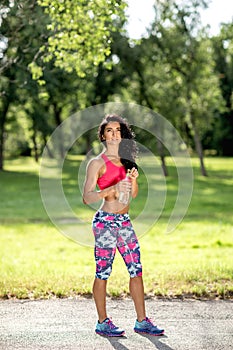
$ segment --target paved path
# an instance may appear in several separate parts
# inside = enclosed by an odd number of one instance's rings
[[[133,305],[131,299],[121,300],[108,300],[108,311],[114,322],[126,329],[126,336],[122,338],[106,338],[99,336],[94,333],[96,318],[96,313],[93,300],[80,298],[76,300],[72,299],[63,299],[36,301],[0,301],[0,350],[7,350],[38,350],[42,349],[51,350],[76,350],[80,349],[91,350],[106,350],[110,349],[127,350],[143,349],[173,350],[228,350],[233,349],[233,301],[184,301],[146,300],[148,315],[161,327],[165,327],[166,333],[163,337],[142,336],[133,332],[135,317]]]

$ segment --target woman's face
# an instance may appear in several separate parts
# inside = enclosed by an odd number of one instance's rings
[[[107,144],[111,144],[111,145],[115,144],[119,144],[121,140],[121,130],[120,123],[118,122],[109,122],[105,127],[103,136],[103,140],[106,141]]]

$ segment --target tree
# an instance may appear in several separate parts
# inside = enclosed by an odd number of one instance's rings
[[[8,116],[13,106],[20,105],[20,109],[25,111],[25,113],[30,120],[28,124],[31,131],[26,135],[31,137],[31,142],[34,156],[37,161],[42,148],[46,142],[48,135],[52,132],[53,128],[59,125],[64,117],[64,110],[67,116],[77,105],[77,92],[80,81],[75,74],[68,73],[54,66],[53,61],[43,64],[43,71],[45,85],[40,85],[32,77],[29,67],[36,57],[40,61],[40,57],[37,55],[41,46],[47,42],[48,31],[46,27],[49,22],[49,18],[38,5],[36,1],[27,0],[23,1],[5,3],[5,15],[1,24],[2,41],[6,43],[0,59],[0,68],[2,76],[1,82],[0,123],[0,169],[3,170],[4,156],[4,148],[6,133],[6,127],[9,120]],[[19,118],[15,113],[14,119]]]
[[[25,64],[27,62],[31,49],[33,50],[33,44],[35,37],[35,32],[32,23],[28,24],[28,17],[31,12],[35,13],[35,2],[16,3],[12,1],[4,1],[0,7],[0,12],[1,16],[0,20],[1,30],[1,34],[0,38],[1,42],[0,63],[1,81],[0,93],[1,97],[0,104],[0,121],[1,125],[0,130],[0,170],[3,169],[5,145],[5,139],[11,139],[8,134],[10,129],[11,134],[15,128],[16,114],[17,108],[20,104],[19,99],[23,95],[22,91],[30,79],[30,75]],[[25,117],[22,112],[18,118]]]
[[[111,36],[111,32],[115,30],[115,18],[124,18],[124,9],[126,6],[126,2],[122,0],[104,0],[92,1],[84,0],[80,1],[60,0],[39,0],[38,4],[45,8],[45,12],[49,14],[51,21],[48,27],[50,32],[47,44],[43,46],[42,51],[44,62],[55,58],[55,66],[65,69],[68,72],[76,71],[78,76],[83,77],[98,66],[101,62],[106,63],[106,57],[110,55]],[[36,64],[32,66],[32,70],[36,72],[38,67]],[[37,76],[42,75],[42,70],[39,70]]]
[[[183,110],[179,123],[185,124],[194,141],[195,148],[199,158],[202,175],[206,176],[207,172],[204,163],[203,147],[201,141],[201,135],[203,128],[211,125],[210,121],[213,116],[213,112],[223,105],[218,84],[218,79],[214,71],[214,63],[212,57],[211,46],[203,30],[201,32],[200,21],[200,16],[198,10],[200,6],[207,7],[206,1],[191,1],[187,4],[181,4],[176,1],[172,0],[163,1],[157,0],[155,8],[155,18],[150,33],[151,47],[154,47],[151,53],[152,57],[158,55],[166,64],[168,75],[176,81],[176,88],[179,92],[178,104]]]
[[[115,67],[119,80],[115,79],[117,89],[115,92],[115,96],[120,93],[125,100],[131,101],[149,108],[152,110],[156,111],[155,99],[150,94],[151,85],[146,74],[147,68],[147,62],[150,56],[148,54],[150,49],[145,43],[146,39],[132,45],[130,42],[129,38],[117,32],[115,33],[112,48],[113,55],[118,62]],[[146,131],[141,130],[137,136],[138,142],[142,141],[143,144],[148,147],[154,152],[158,153],[160,158],[163,171],[165,176],[169,175],[165,162],[165,151],[163,145],[159,139],[156,140],[157,146],[157,150],[155,147],[150,137]]]
[[[220,34],[212,38],[211,40],[214,50],[215,69],[219,77],[220,83],[221,92],[226,104],[227,109],[223,112],[217,117],[214,125],[215,129],[215,132],[212,137],[214,145],[218,150],[218,154],[225,156],[233,156],[233,44],[232,46],[233,38],[233,24],[223,24],[222,26]]]

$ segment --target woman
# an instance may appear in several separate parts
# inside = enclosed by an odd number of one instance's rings
[[[134,331],[140,333],[145,333],[153,335],[162,335],[165,330],[158,329],[146,316],[144,297],[144,291],[142,275],[142,267],[140,259],[140,247],[129,217],[129,200],[125,202],[121,200],[121,195],[135,198],[138,193],[138,185],[137,183],[138,171],[135,161],[137,151],[133,133],[130,128],[126,120],[117,115],[107,115],[100,124],[98,132],[99,140],[104,144],[105,148],[103,152],[89,162],[87,167],[86,178],[84,187],[83,200],[85,204],[90,204],[103,199],[102,205],[95,215],[93,221],[93,230],[95,238],[95,250],[96,274],[93,286],[93,294],[98,315],[98,321],[95,330],[97,334],[108,336],[124,336],[124,331],[114,325],[112,321],[108,318],[106,308],[106,292],[107,282],[112,270],[112,265],[117,248],[124,260],[130,276],[129,289],[134,303],[137,316]],[[125,181],[126,173],[128,172],[129,181]],[[96,190],[97,184],[100,190]]]

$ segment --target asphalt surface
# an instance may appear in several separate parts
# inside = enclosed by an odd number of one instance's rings
[[[108,312],[114,323],[126,331],[125,337],[119,338],[106,338],[95,334],[96,312],[93,299],[62,299],[29,301],[25,300],[0,300],[0,350],[7,350],[15,349],[20,350],[30,349],[37,350],[43,349],[50,350],[73,350],[77,349],[98,350],[116,349],[121,350],[149,349],[168,350],[228,350],[233,349],[233,301],[208,301],[188,300],[184,301],[176,300],[146,300],[146,304],[148,316],[153,319],[158,326],[165,329],[165,335],[160,337],[144,336],[134,333],[135,314],[132,299],[116,300],[108,300]]]

